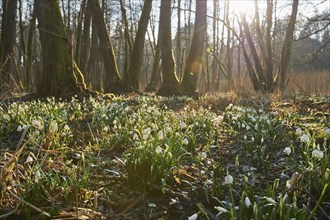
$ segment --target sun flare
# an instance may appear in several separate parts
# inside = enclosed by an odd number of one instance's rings
[[[238,14],[242,13],[249,14],[253,14],[254,12],[254,1],[252,0],[233,0],[228,2],[230,2],[230,7],[233,12],[233,13]]]

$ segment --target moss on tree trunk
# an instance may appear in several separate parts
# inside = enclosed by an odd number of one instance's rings
[[[37,94],[41,96],[50,96],[54,95],[56,96],[71,93],[76,93],[81,90],[77,84],[78,80],[74,73],[74,67],[71,55],[70,46],[70,40],[67,35],[60,11],[58,0],[36,0],[35,5],[36,14],[38,21],[38,25],[42,50],[43,68],[37,79],[36,85],[37,89]]]

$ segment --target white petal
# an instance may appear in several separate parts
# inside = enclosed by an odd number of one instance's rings
[[[248,209],[251,205],[251,202],[249,198],[247,197],[245,197],[245,205]]]
[[[227,175],[225,178],[225,184],[232,184],[233,182],[233,177],[231,175]]]
[[[194,214],[189,217],[188,216],[188,220],[197,220],[198,216],[198,213],[196,213]]]
[[[157,154],[159,154],[163,152],[163,149],[159,146],[157,146],[156,150],[155,150]]]
[[[224,208],[220,206],[215,206],[214,208],[220,213],[225,213],[229,211]]]
[[[267,202],[274,204],[276,204],[276,201],[269,197],[265,197],[267,196],[264,197]]]

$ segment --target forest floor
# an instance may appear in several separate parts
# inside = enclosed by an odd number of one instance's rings
[[[191,220],[198,219],[330,219],[330,191],[328,186],[330,182],[330,96],[311,96],[295,95],[285,99],[280,96],[255,95],[242,97],[232,94],[211,94],[202,96],[197,101],[186,97],[120,96],[110,99],[73,97],[68,100],[51,98],[43,100],[8,100],[0,102],[0,219],[187,219]]]

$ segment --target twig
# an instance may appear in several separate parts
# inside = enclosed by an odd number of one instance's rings
[[[6,190],[15,198],[26,205],[30,206],[33,209],[50,218],[51,216],[50,214],[44,211],[30,203],[26,201],[19,197],[8,189]]]

